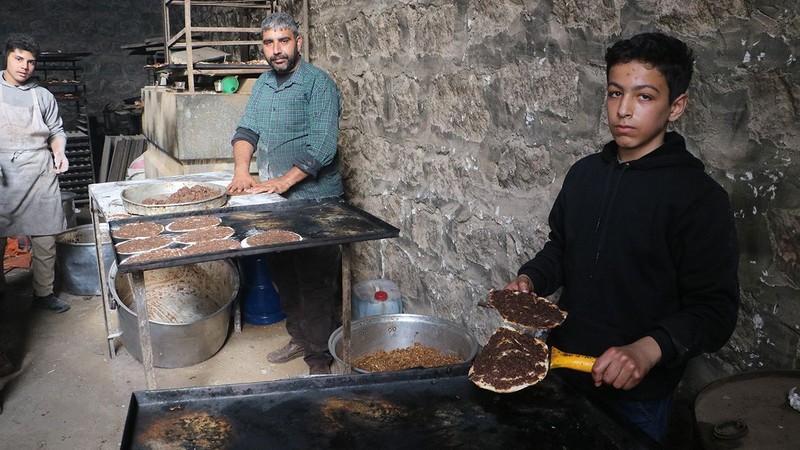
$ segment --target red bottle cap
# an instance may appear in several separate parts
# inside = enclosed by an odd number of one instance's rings
[[[384,301],[388,300],[388,293],[384,291],[380,290],[382,291],[376,291],[374,295],[374,299],[378,301]]]

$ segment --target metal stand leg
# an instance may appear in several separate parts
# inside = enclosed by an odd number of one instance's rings
[[[104,255],[99,213],[93,197],[90,195],[90,210],[92,214],[92,221],[94,233],[95,246],[97,258],[97,265],[99,277],[101,294],[103,305],[104,318],[106,334],[109,352],[109,356],[113,359],[116,355],[114,341],[114,337],[119,335],[118,333],[112,334],[109,327],[109,312],[112,308],[109,298],[109,293],[106,270],[104,266]]]
[[[142,357],[142,361],[144,366],[147,390],[156,389],[152,344],[150,329],[147,310],[144,274],[142,271],[128,273],[136,305],[138,327]]]
[[[343,360],[344,364],[343,373],[348,374],[352,373],[351,360],[351,250],[350,244],[342,244],[342,306],[343,338],[342,342],[343,346]]]
[[[234,322],[234,329],[235,333],[241,333],[242,329],[241,316],[241,298],[237,298],[234,302],[234,308],[233,312]]]

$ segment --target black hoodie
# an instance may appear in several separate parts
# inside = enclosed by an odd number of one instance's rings
[[[536,293],[547,297],[563,286],[558,306],[569,313],[566,321],[549,334],[548,343],[565,351],[598,356],[610,347],[627,345],[645,336],[652,336],[661,348],[663,358],[636,387],[629,391],[621,391],[605,386],[601,392],[623,399],[646,400],[667,397],[676,388],[689,359],[702,353],[718,350],[730,338],[736,323],[739,300],[737,271],[738,255],[734,223],[727,194],[721,186],[705,173],[703,164],[686,150],[684,139],[677,132],[666,133],[664,145],[639,159],[624,164],[617,161],[617,144],[612,141],[599,153],[581,159],[569,170],[549,217],[550,239],[535,257],[520,268],[519,273],[530,277]],[[590,374],[566,374],[582,383],[591,384]]]

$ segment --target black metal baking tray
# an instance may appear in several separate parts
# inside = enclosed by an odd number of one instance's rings
[[[225,258],[327,245],[333,245],[395,237],[399,236],[399,229],[337,197],[318,200],[299,200],[194,211],[189,211],[147,216],[138,216],[109,221],[109,228],[112,232],[125,224],[140,222],[155,222],[165,226],[179,218],[194,215],[213,215],[222,218],[221,226],[228,226],[234,229],[234,238],[240,241],[260,230],[283,229],[297,233],[304,238],[300,241],[258,247],[244,248],[171,259],[154,260],[136,264],[125,264],[126,255],[115,254],[119,271],[128,272],[161,268]],[[112,241],[116,244],[123,241],[112,237]]]
[[[395,372],[291,379],[259,383],[133,392],[121,445],[122,449],[179,448],[262,449],[462,449],[503,450],[523,448],[548,449],[648,449],[653,441],[632,425],[614,420],[600,407],[568,386],[555,376],[549,376],[539,384],[512,394],[499,394],[477,388],[466,376],[469,364],[443,368],[417,369]]]

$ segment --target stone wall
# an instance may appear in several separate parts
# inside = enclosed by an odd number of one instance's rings
[[[102,122],[104,108],[108,105],[113,108],[118,107],[127,99],[139,96],[139,90],[150,81],[145,69],[146,57],[142,55],[131,55],[130,51],[121,49],[123,45],[143,42],[148,38],[158,38],[163,36],[162,2],[158,0],[105,0],[101,1],[81,0],[37,0],[26,2],[15,2],[13,7],[6,7],[0,17],[0,30],[4,31],[1,37],[3,46],[8,33],[16,32],[29,34],[37,38],[43,51],[70,53],[91,52],[82,62],[83,74],[82,78],[87,87],[87,113]]]
[[[312,3],[310,18],[311,61],[330,72],[341,88],[345,102],[340,142],[349,199],[400,228],[400,238],[355,245],[356,279],[389,278],[401,285],[406,311],[448,317],[469,326],[483,342],[499,323],[495,313],[474,307],[489,289],[502,287],[543,244],[548,233],[546,217],[569,166],[610,139],[605,120],[604,49],[618,38],[657,29],[682,37],[695,49],[697,59],[688,111],[676,126],[686,136],[691,151],[706,163],[708,172],[729,191],[735,211],[741,252],[742,306],[738,328],[727,346],[704,362],[716,374],[767,368],[800,369],[800,270],[797,257],[800,247],[800,133],[798,123],[800,17],[795,0],[711,1],[624,1],[592,2],[571,0],[415,1],[332,0]]]

